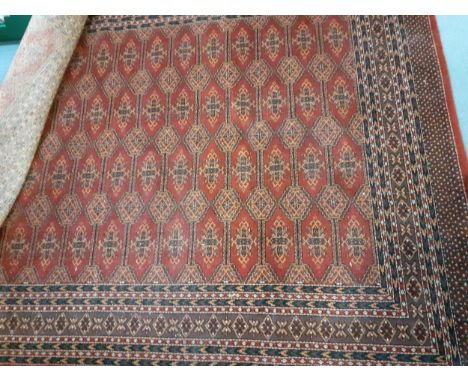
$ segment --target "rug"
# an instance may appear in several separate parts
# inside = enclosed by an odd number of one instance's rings
[[[463,364],[467,358],[466,270],[468,247],[468,206],[464,181],[467,169],[435,22],[432,17],[238,16],[90,16],[64,76],[24,186],[0,232],[0,362],[7,364],[116,364],[120,365],[253,364],[324,364],[353,365],[388,364]]]

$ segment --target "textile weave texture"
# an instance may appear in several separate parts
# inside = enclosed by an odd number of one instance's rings
[[[428,17],[234,16],[101,16],[89,18],[65,74],[23,189],[0,231],[0,363],[165,364],[464,364],[467,354],[466,264],[468,249],[468,206],[463,176],[466,172],[464,153],[457,150],[457,127],[434,19]]]

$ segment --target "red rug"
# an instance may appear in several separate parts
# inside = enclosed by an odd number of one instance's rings
[[[99,17],[91,18],[70,63],[23,190],[0,232],[0,363],[234,363],[459,364],[466,355],[466,302],[464,298],[463,273],[466,268],[468,209],[452,127],[456,124],[451,101],[445,99],[448,81],[441,75],[438,42],[432,19],[425,17]]]

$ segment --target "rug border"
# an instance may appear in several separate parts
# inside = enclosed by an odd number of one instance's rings
[[[445,95],[445,101],[447,108],[452,132],[454,140],[459,167],[465,190],[465,195],[468,196],[468,160],[461,133],[461,130],[457,114],[451,85],[449,72],[440,35],[440,31],[438,25],[435,15],[430,15],[429,18],[430,27],[439,62],[439,66]]]

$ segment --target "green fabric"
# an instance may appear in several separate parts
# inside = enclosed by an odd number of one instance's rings
[[[13,41],[20,41],[30,20],[31,16],[27,16],[5,16],[4,22],[0,24],[0,42]]]

